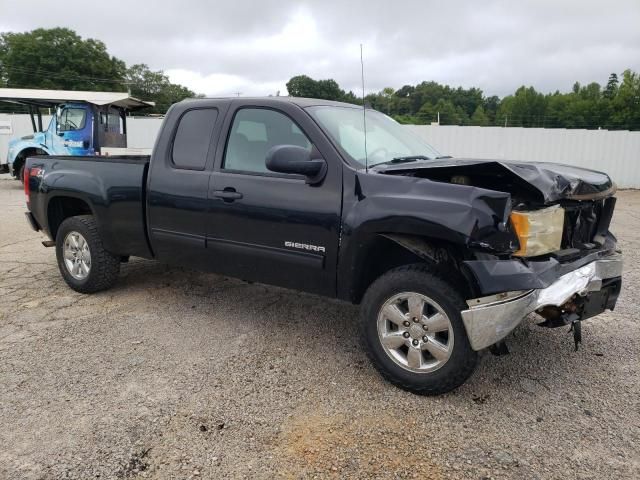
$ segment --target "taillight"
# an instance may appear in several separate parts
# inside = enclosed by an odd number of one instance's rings
[[[24,183],[24,187],[25,199],[28,206],[30,202],[30,178],[33,177],[40,176],[42,173],[42,169],[38,167],[34,167],[30,168],[25,167],[23,175]]]
[[[30,187],[29,183],[30,173],[30,168],[25,167],[23,173],[24,190],[26,202],[28,206],[30,202]]]

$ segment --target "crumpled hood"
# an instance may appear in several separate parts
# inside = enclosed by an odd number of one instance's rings
[[[374,167],[375,171],[387,174],[405,174],[412,172],[417,176],[439,180],[461,175],[483,178],[483,187],[500,190],[501,184],[509,182],[539,196],[544,203],[549,203],[564,199],[582,200],[603,197],[613,194],[616,188],[609,176],[602,172],[561,164],[546,162],[527,162],[448,158],[438,160],[392,165],[381,165]],[[494,182],[493,188],[486,184]]]

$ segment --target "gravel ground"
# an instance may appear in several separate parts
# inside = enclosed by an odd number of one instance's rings
[[[281,289],[163,266],[150,261],[134,260],[123,266],[119,285],[107,292],[86,296],[67,289],[57,270],[54,250],[41,247],[42,236],[30,230],[23,216],[23,194],[20,184],[3,175],[0,179],[0,478],[17,479],[162,478],[523,478],[640,478],[640,403],[638,303],[632,289],[639,287],[640,191],[620,191],[614,227],[626,256],[624,289],[615,313],[608,312],[583,324],[583,347],[576,353],[566,328],[546,330],[527,321],[510,337],[511,354],[502,358],[484,354],[476,374],[458,391],[435,398],[417,397],[386,384],[368,363],[358,343],[355,326],[358,308],[334,301]]]

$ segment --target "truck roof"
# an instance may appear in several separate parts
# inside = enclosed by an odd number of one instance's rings
[[[131,96],[125,92],[74,91],[58,90],[24,89],[0,88],[0,101],[28,105],[44,107],[53,107],[56,105],[67,102],[84,102],[100,106],[105,105],[110,105],[131,110],[147,107],[156,105],[154,102],[144,101]]]
[[[228,101],[239,100],[244,102],[253,100],[266,101],[273,104],[282,103],[290,103],[295,104],[301,107],[318,106],[337,106],[355,108],[362,108],[362,106],[354,104],[336,101],[302,97],[280,96],[264,96],[262,97],[216,97],[192,98],[183,100],[183,102],[200,102],[204,103],[212,101]]]

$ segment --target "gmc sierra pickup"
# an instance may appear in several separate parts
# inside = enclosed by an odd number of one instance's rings
[[[405,389],[422,394],[440,394],[463,384],[475,368],[480,349],[503,350],[505,337],[529,314],[538,313],[544,327],[573,326],[577,345],[581,321],[614,307],[621,287],[622,258],[609,227],[615,203],[615,184],[603,173],[555,164],[456,159],[441,155],[384,114],[347,104],[311,99],[277,98],[198,99],[179,102],[168,111],[151,157],[32,157],[26,162],[25,187],[29,223],[52,239],[42,243],[54,246],[61,275],[71,288],[84,294],[107,289],[117,280],[121,263],[131,255],[337,298],[361,305],[361,341],[374,365],[386,379]]]

